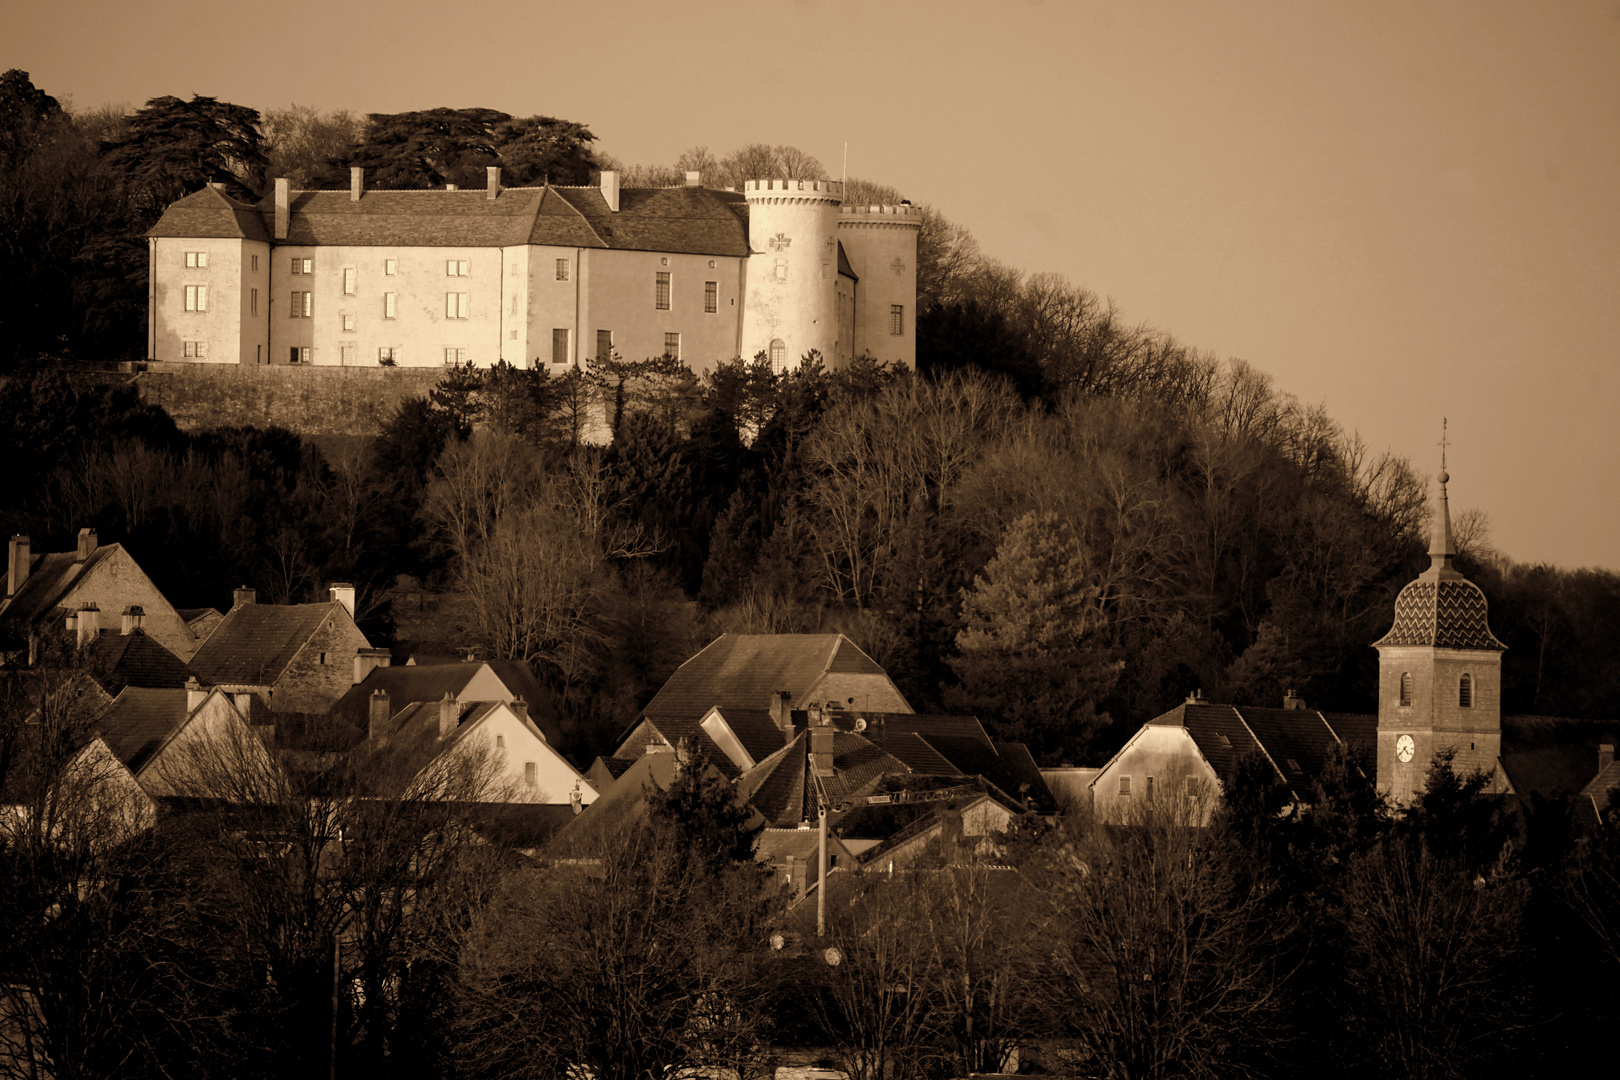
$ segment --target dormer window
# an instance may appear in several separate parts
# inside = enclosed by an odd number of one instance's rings
[[[1459,708],[1471,708],[1473,704],[1473,688],[1471,674],[1465,673],[1460,677],[1458,694]]]
[[[1403,707],[1412,706],[1413,688],[1412,676],[1410,672],[1403,672],[1400,677],[1399,692],[1399,704]]]

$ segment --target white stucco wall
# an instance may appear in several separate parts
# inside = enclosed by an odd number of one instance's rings
[[[1197,823],[1203,824],[1213,811],[1220,790],[1219,779],[1200,752],[1190,734],[1180,725],[1146,724],[1102,770],[1091,785],[1093,811],[1100,821],[1118,821],[1157,805],[1175,814],[1190,813]],[[1129,777],[1129,794],[1124,793],[1121,780]]]
[[[751,180],[744,186],[749,208],[749,256],[741,343],[743,356],[750,359],[760,352],[769,352],[772,341],[780,339],[785,347],[780,369],[794,369],[808,351],[817,350],[829,365],[837,356],[837,220],[843,184],[828,180]]]

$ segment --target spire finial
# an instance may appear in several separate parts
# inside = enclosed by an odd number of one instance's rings
[[[1437,477],[1440,487],[1430,547],[1431,565],[1424,577],[1459,577],[1451,563],[1456,553],[1452,536],[1447,489],[1449,475],[1446,469],[1446,450],[1449,445],[1447,418],[1442,417],[1442,437],[1439,443],[1442,453],[1441,468]]]
[[[1441,468],[1438,479],[1442,487],[1450,480],[1446,468],[1446,449],[1449,443],[1447,434],[1448,418],[1442,417],[1442,438],[1438,444],[1442,452]]]

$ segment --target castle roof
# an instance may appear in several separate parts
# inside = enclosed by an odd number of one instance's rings
[[[749,253],[745,199],[739,194],[698,187],[622,189],[617,212],[610,209],[599,188],[591,187],[502,188],[493,200],[484,189],[450,190],[366,190],[358,201],[347,191],[293,191],[290,198],[287,237],[275,243],[297,246],[450,247],[507,247],[535,245],[744,257]],[[205,188],[170,205],[147,236],[161,238],[236,238],[270,242],[274,234],[275,200],[272,194],[252,205],[236,202],[217,189]]]

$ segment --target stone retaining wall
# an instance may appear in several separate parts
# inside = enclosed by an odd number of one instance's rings
[[[273,365],[250,366],[149,362],[134,377],[143,402],[162,406],[184,431],[224,426],[281,426],[305,436],[374,435],[403,399],[412,396],[425,396],[444,374],[437,368],[332,367]]]

